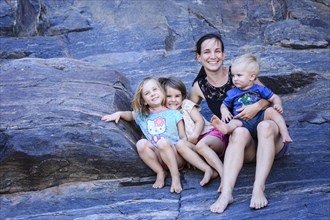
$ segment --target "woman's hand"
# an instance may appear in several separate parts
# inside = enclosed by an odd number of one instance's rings
[[[242,106],[239,110],[238,108],[237,112],[241,112],[235,116],[234,119],[238,119],[249,120],[253,118],[261,109],[259,103],[258,105],[258,101],[257,103],[251,104],[252,105]]]

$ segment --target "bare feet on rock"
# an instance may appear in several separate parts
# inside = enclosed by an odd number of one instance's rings
[[[223,213],[229,204],[233,203],[233,196],[230,194],[226,194],[222,193],[219,197],[216,202],[212,204],[210,208],[211,212],[218,213]]]

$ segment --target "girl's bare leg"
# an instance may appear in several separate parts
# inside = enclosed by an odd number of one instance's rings
[[[169,141],[164,139],[162,139],[158,141],[157,146],[159,150],[161,158],[167,166],[171,174],[172,180],[171,189],[170,187],[170,192],[181,193],[182,189],[182,187],[180,177],[180,173],[178,168],[178,164],[175,151],[174,150],[173,144]]]
[[[204,172],[204,176],[202,180],[200,181],[200,185],[203,186],[207,184],[211,179],[216,177],[218,175],[201,157],[193,150],[194,146],[193,144],[187,141],[181,140],[177,142],[176,147],[177,150],[180,155],[190,164],[200,170]]]
[[[217,137],[209,135],[199,141],[196,145],[196,149],[199,154],[203,157],[212,168],[216,170],[220,177],[220,178],[222,182],[223,172],[223,164],[219,157],[219,154],[222,153],[224,147],[224,143]],[[220,183],[218,190],[219,192],[221,189],[221,182]]]
[[[155,183],[153,184],[153,188],[163,188],[165,184],[166,172],[162,166],[157,155],[156,150],[152,144],[147,140],[145,139],[140,139],[136,144],[137,150],[140,157],[148,167],[150,167],[156,174],[157,175]]]
[[[279,129],[275,122],[270,120],[262,121],[258,126],[258,145],[256,159],[256,168],[255,179],[253,188],[252,197],[250,203],[250,208],[259,209],[268,206],[268,201],[264,193],[266,180],[268,176],[274,161],[275,153],[280,151],[283,146],[283,144],[279,133]]]
[[[252,160],[255,156],[255,145],[253,140],[250,135],[248,130],[244,128],[236,128],[230,137],[229,144],[226,151],[224,162],[224,166],[223,181],[222,190],[220,195],[216,202],[211,205],[210,210],[217,213],[223,213],[229,204],[233,203],[233,198],[232,193],[238,176],[243,164],[244,160],[248,160],[248,161]]]

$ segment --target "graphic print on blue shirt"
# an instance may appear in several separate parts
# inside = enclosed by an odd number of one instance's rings
[[[160,134],[164,133],[166,130],[166,123],[165,118],[159,117],[158,117],[153,120],[148,120],[147,123],[147,129],[149,133],[152,137],[152,143],[155,144],[161,139],[161,138]]]
[[[241,108],[242,107],[248,105],[254,104],[255,103],[259,101],[260,99],[260,95],[256,92],[248,92],[246,93],[238,99],[238,102],[242,104]]]

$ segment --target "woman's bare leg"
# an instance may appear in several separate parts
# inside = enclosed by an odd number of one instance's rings
[[[247,160],[252,160],[255,156],[255,146],[254,142],[251,137],[248,130],[244,128],[235,129],[230,138],[228,147],[225,154],[224,165],[224,169],[222,190],[220,195],[216,202],[211,205],[210,210],[217,213],[223,213],[229,204],[233,202],[233,198],[232,193],[238,176],[243,164],[245,158]]]
[[[258,145],[256,159],[256,168],[255,179],[253,188],[252,197],[250,203],[250,208],[259,209],[268,206],[268,201],[264,193],[266,180],[268,176],[274,161],[275,153],[279,151],[283,146],[283,145],[279,131],[279,129],[275,122],[270,120],[262,121],[258,126]]]
[[[218,175],[204,160],[193,150],[194,146],[193,144],[187,141],[181,140],[177,142],[176,147],[177,150],[180,155],[190,164],[200,170],[204,172],[204,176],[202,180],[200,181],[200,185],[203,186],[207,184],[211,179],[211,178],[215,178]]]
[[[172,180],[171,189],[170,187],[170,192],[181,193],[182,189],[182,187],[180,177],[180,173],[178,168],[178,164],[176,156],[176,153],[174,152],[174,148],[173,144],[169,141],[164,139],[162,139],[157,142],[157,146],[159,150],[161,158],[167,166],[171,174]]]
[[[163,188],[165,184],[166,172],[162,166],[157,155],[155,147],[147,140],[145,139],[140,139],[136,144],[137,150],[140,157],[148,167],[150,167],[156,174],[157,175],[155,183],[153,184],[153,188]]]

